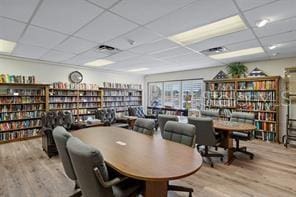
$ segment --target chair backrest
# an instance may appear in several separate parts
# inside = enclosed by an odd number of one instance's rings
[[[128,110],[129,116],[135,116],[141,118],[145,118],[145,115],[144,110],[142,106],[137,106],[133,107],[129,107]]]
[[[74,168],[78,181],[83,196],[88,197],[101,196],[108,197],[113,195],[112,187],[108,188],[103,187],[96,175],[93,168],[98,168],[101,175],[104,181],[108,181],[109,177],[108,170],[104,161],[104,159],[100,151],[84,143],[77,138],[73,137],[68,140],[67,144],[67,148]]]
[[[196,128],[196,144],[200,145],[215,146],[216,144],[215,129],[214,131],[213,124],[213,119],[211,118],[207,118],[201,117],[197,118],[193,117],[188,117],[188,123],[194,125]]]
[[[95,117],[105,123],[106,122],[110,123],[111,124],[115,122],[116,121],[115,118],[115,110],[113,109],[107,108],[109,109],[105,109],[97,110],[95,113]]]
[[[65,119],[64,112],[63,111],[59,111],[57,112],[56,121],[56,126],[63,126],[64,122],[64,117]]]
[[[158,117],[158,122],[161,133],[163,135],[164,128],[166,123],[169,121],[176,121],[176,122],[178,121],[178,117],[176,116],[169,115],[165,115],[159,114]]]
[[[75,180],[76,180],[76,177],[72,164],[66,145],[67,141],[73,136],[68,132],[66,131],[64,127],[60,126],[57,126],[53,131],[53,137],[56,144],[59,155],[62,162],[63,167],[66,174],[70,179]]]
[[[213,118],[211,119],[217,120],[219,117],[219,111],[204,110],[202,110],[200,111],[201,117],[209,118]]]
[[[73,122],[74,124],[74,119],[72,113],[68,111],[65,111],[64,114],[64,121],[63,125],[67,130],[71,129]]]
[[[48,112],[46,112],[45,119],[45,125],[42,126],[44,127],[54,129],[56,126],[56,112],[52,111]]]
[[[164,131],[163,134],[163,138],[168,140],[183,144],[194,148],[196,136],[195,131],[195,126],[189,124],[176,122],[174,121],[168,121],[165,125]]]
[[[154,131],[154,127],[155,121],[151,119],[148,119],[138,118],[135,122],[134,128],[133,129],[134,131],[148,135],[153,135]]]
[[[247,123],[252,124],[254,124],[255,119],[255,115],[254,113],[240,112],[232,112],[230,121],[239,122]]]

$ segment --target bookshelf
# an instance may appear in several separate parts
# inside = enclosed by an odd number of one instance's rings
[[[206,109],[219,109],[221,113],[221,117],[227,119],[229,118],[232,111],[237,111],[255,113],[255,124],[257,129],[254,134],[257,138],[261,138],[263,140],[275,142],[279,142],[279,84],[280,76],[274,76],[272,77],[261,77],[243,78],[219,80],[208,80],[204,82],[206,86],[204,103]]]
[[[94,118],[95,114],[95,110],[102,108],[103,95],[102,92],[97,85],[93,84],[71,84],[58,82],[53,84],[49,91],[49,110],[55,111],[57,110],[66,111],[70,111],[75,117],[76,121],[81,121],[85,120],[89,117]]]
[[[16,141],[24,140],[41,136],[40,135],[41,121],[41,113],[42,113],[48,110],[48,89],[49,85],[39,84],[30,84],[8,83],[0,83],[0,143],[6,143]]]
[[[125,112],[129,106],[142,106],[142,89],[141,85],[135,84],[128,84],[112,83],[104,82],[102,87],[99,89],[103,90],[103,108],[112,108],[116,109],[117,112]]]

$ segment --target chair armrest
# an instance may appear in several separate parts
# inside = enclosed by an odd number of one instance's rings
[[[95,172],[97,179],[98,177],[99,182],[101,183],[103,187],[108,188],[109,188],[128,179],[128,177],[116,177],[108,181],[104,181],[104,180],[100,173],[98,168],[96,167],[95,166],[94,171]]]
[[[41,130],[41,133],[45,135],[47,135],[47,136],[52,134],[53,129],[45,127],[44,126]]]
[[[156,115],[145,115],[145,118],[150,119],[157,119]]]

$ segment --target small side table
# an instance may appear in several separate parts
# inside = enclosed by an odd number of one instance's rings
[[[133,129],[135,124],[135,121],[139,118],[135,116],[126,116],[123,118],[126,118],[129,126],[129,129]]]

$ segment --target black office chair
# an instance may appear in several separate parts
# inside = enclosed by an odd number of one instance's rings
[[[209,160],[211,167],[215,167],[211,158],[214,157],[219,157],[222,162],[223,160],[223,154],[217,153],[209,153],[209,146],[216,147],[218,147],[221,143],[222,142],[222,138],[220,134],[215,132],[215,130],[213,127],[213,120],[210,118],[200,118],[188,117],[188,123],[196,126],[196,142],[198,151],[200,152],[202,156],[207,158]],[[203,145],[205,147],[204,151],[200,151],[199,147]]]
[[[232,137],[236,142],[235,152],[240,152],[246,154],[250,156],[250,160],[254,158],[254,154],[250,152],[247,151],[247,147],[239,147],[239,142],[240,140],[247,141],[251,140],[252,136],[250,131],[246,132],[233,132]],[[255,118],[255,114],[251,113],[241,112],[233,112],[231,115],[231,119],[230,121],[247,123],[254,124]]]

